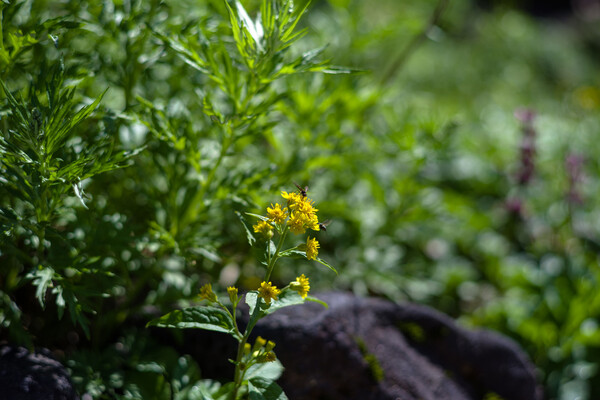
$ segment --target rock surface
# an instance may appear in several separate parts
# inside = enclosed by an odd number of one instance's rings
[[[349,400],[353,399],[402,400],[471,400],[489,398],[511,400],[540,400],[544,397],[537,381],[534,367],[520,348],[511,340],[487,330],[468,330],[459,326],[450,318],[430,308],[409,303],[397,304],[380,299],[360,298],[344,293],[331,293],[317,296],[329,304],[328,310],[315,302],[285,308],[260,321],[254,332],[254,336],[259,335],[276,343],[276,354],[286,369],[279,383],[291,400]]]
[[[70,379],[67,371],[63,365],[53,358],[48,350],[40,350],[32,354],[25,348],[5,345],[0,347],[0,399],[21,400],[74,400],[79,399]]]

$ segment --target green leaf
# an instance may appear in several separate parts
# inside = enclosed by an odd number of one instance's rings
[[[154,326],[165,328],[185,329],[190,328],[194,328],[220,332],[231,333],[235,331],[234,323],[230,314],[223,310],[215,307],[198,306],[182,309],[184,310],[175,310],[161,317],[148,322],[147,327]]]
[[[301,257],[305,257],[306,255],[305,250],[307,245],[303,244],[287,250],[283,251],[279,253],[279,257],[292,257],[296,258]],[[303,248],[302,247],[303,245],[304,250],[299,250]]]
[[[248,380],[249,400],[286,400],[288,399],[281,387],[271,380],[260,377],[256,377]]]
[[[277,300],[272,300],[271,304],[269,308],[264,310],[265,314],[270,314],[282,308],[293,305],[304,304],[304,299],[296,291],[289,289],[284,289],[279,295]]]
[[[246,293],[245,297],[245,301],[246,303],[249,307],[249,313],[251,316],[255,313],[254,312],[258,299],[258,292],[256,291],[250,291]]]
[[[269,219],[269,218],[258,214],[250,213],[246,212],[245,214],[248,215],[258,218],[264,221],[268,221]]]
[[[235,213],[238,217],[244,228],[249,245],[252,246],[256,243],[256,240],[253,234],[250,230],[246,224],[246,222],[243,216],[240,212],[236,211],[235,212]]]
[[[293,39],[293,38],[292,34],[296,26],[303,15],[306,11],[309,5],[310,5],[310,1],[307,1],[303,9],[299,11],[299,12],[296,17],[293,21],[287,28],[283,34],[281,38],[282,42],[287,42]]]
[[[171,38],[157,32],[153,32],[154,35],[163,41],[163,43],[177,53],[178,56],[188,65],[202,73],[209,73],[208,64],[195,50],[193,50],[189,44],[185,43],[180,40]]]
[[[48,136],[46,144],[47,148],[46,150],[48,154],[52,154],[59,148],[60,148],[73,132],[74,128],[89,116],[97,107],[108,89],[106,89],[95,101],[88,105],[81,108],[71,117],[67,117],[67,113],[71,112],[71,108],[73,92],[69,90],[60,93],[58,98],[59,104],[56,106],[60,108],[53,111],[52,118],[49,122],[47,128]]]
[[[320,258],[317,258],[316,261],[332,270],[332,271],[336,273],[336,275],[338,274],[337,270],[332,266],[328,263]]]
[[[81,187],[81,181],[78,182],[72,185],[73,187],[74,192],[76,196],[80,201],[84,208],[88,209],[87,205],[85,203],[83,196],[84,195],[83,190]]]
[[[198,389],[202,397],[200,398],[203,400],[214,400],[213,394],[222,387],[219,382],[211,380],[202,380],[195,385]]]
[[[36,297],[43,309],[45,307],[45,298],[48,287],[52,286],[52,279],[54,278],[55,272],[51,267],[44,267],[40,265],[35,271],[30,272],[27,276],[27,278],[31,279],[34,286],[36,286]]]
[[[257,320],[282,308],[293,305],[303,304],[304,300],[295,290],[285,289],[279,295],[277,300],[272,300],[270,305],[267,305],[258,295],[258,291],[251,291],[245,294],[245,301],[250,308],[251,320]],[[259,313],[255,314],[256,304],[259,304]]]
[[[314,302],[319,304],[326,308],[328,308],[328,304],[325,302],[317,298],[310,296],[308,296],[304,299],[307,301]]]
[[[228,400],[231,398],[231,394],[234,388],[234,382],[229,382],[222,386],[217,382],[204,380],[200,382],[201,393],[204,395],[207,391],[211,397],[202,398],[204,400],[208,400],[212,399],[217,400]]]
[[[311,71],[319,71],[323,73],[336,75],[334,74],[352,74],[365,73],[368,71],[355,68],[353,68],[338,66],[326,65],[328,66],[319,67],[315,69],[311,69]]]
[[[57,295],[56,299],[56,303],[58,307],[58,313],[60,318],[62,318],[64,307],[68,309],[72,322],[79,324],[88,339],[90,338],[89,323],[89,319],[85,316],[84,312],[92,312],[95,310],[92,309],[77,297],[71,285],[64,285],[58,286],[52,292]]]
[[[229,13],[231,26],[234,39],[239,52],[246,59],[250,58],[245,50],[245,44],[242,35],[242,29],[234,12],[226,0],[223,0]]]
[[[248,369],[246,373],[246,378],[251,379],[255,377],[260,377],[274,381],[280,378],[284,370],[283,366],[279,360],[272,361],[274,362],[260,363],[254,364],[250,367]]]
[[[247,31],[254,41],[259,50],[259,51],[263,52],[263,48],[261,43],[263,34],[263,28],[258,20],[254,23],[248,15],[242,4],[238,1],[235,2],[239,18],[240,18],[243,23]]]

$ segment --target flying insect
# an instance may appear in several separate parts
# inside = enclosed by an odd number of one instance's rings
[[[294,182],[295,186],[299,189],[298,190],[302,197],[307,197],[308,187],[309,186],[305,186],[303,189],[301,186]]]
[[[318,223],[319,229],[326,232],[327,231],[326,227],[332,222],[330,219],[327,220],[323,222],[320,222]]]

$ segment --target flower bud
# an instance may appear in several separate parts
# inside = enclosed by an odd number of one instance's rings
[[[202,299],[208,300],[210,302],[216,302],[217,298],[216,294],[212,291],[212,287],[210,283],[208,283],[201,287],[200,291],[199,296]]]
[[[227,293],[228,291],[229,298],[232,304],[236,305],[238,301],[238,289],[235,287],[232,286],[227,288]]]
[[[253,351],[257,351],[264,347],[267,342],[265,339],[260,336],[259,335],[256,339],[256,340],[253,347]]]

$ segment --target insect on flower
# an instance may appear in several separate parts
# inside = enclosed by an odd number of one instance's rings
[[[318,223],[319,229],[322,231],[327,231],[326,227],[330,224],[331,224],[332,220],[328,219],[328,220],[321,222]]]
[[[308,187],[309,186],[305,186],[303,189],[301,186],[294,182],[295,186],[299,189],[298,190],[302,197],[307,197]]]

